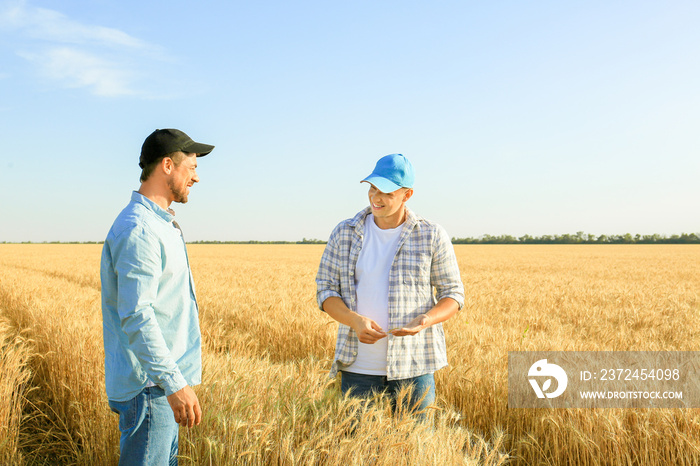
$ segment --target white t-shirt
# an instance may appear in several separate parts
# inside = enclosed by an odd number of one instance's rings
[[[375,223],[374,218],[371,213],[365,220],[364,235],[362,249],[358,257],[355,273],[355,280],[357,296],[357,313],[368,317],[376,322],[384,331],[388,333],[389,317],[388,312],[389,278],[390,271],[396,252],[402,229],[402,225],[393,229],[380,229]],[[366,344],[359,342],[356,361],[342,370],[350,372],[369,375],[387,375],[387,343],[388,337],[384,337],[373,344]]]

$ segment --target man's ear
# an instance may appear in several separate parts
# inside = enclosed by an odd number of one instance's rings
[[[172,171],[174,167],[174,163],[172,159],[169,157],[164,157],[161,162],[160,166],[164,173],[169,175]]]
[[[404,202],[408,201],[412,196],[414,191],[412,190],[414,189],[410,188],[405,191],[403,201]]]

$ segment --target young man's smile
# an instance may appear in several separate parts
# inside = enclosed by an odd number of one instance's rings
[[[408,188],[402,188],[390,193],[385,193],[381,191],[371,183],[368,194],[370,204],[377,226],[383,229],[397,228],[405,219],[405,202],[413,195],[413,190]]]

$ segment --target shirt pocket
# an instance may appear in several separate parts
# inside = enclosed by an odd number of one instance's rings
[[[399,251],[399,259],[400,281],[406,285],[425,286],[429,286],[430,280],[431,254],[413,247],[407,247]]]
[[[170,277],[177,277],[181,278],[189,274],[189,268],[184,244],[179,236],[173,236],[164,241],[162,253],[163,261],[163,275]]]

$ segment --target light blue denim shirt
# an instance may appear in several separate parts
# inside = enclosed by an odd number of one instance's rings
[[[167,396],[188,385],[192,386],[201,383],[201,339],[195,291],[182,232],[173,223],[173,215],[139,193],[134,192],[128,205],[118,216],[108,234],[104,244],[101,261],[102,302],[106,389],[108,398],[114,401],[126,401],[132,399],[151,381],[165,390]]]

